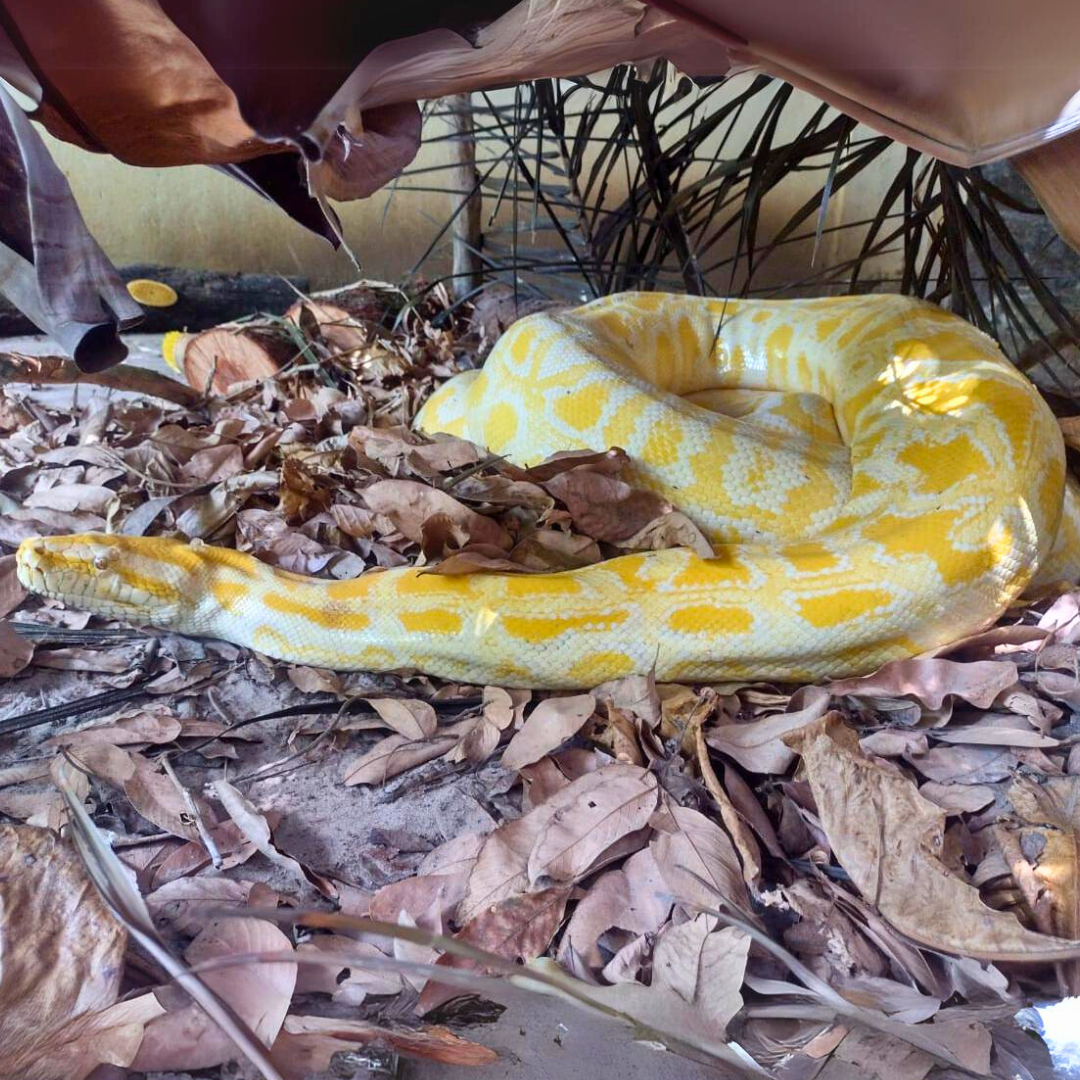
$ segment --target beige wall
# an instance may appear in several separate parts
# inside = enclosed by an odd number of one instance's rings
[[[117,265],[142,262],[233,271],[276,272],[308,276],[316,288],[340,284],[356,275],[346,254],[334,251],[236,181],[208,168],[139,169],[49,139],[50,149],[68,177],[91,230]],[[446,213],[447,197],[436,194],[411,192],[406,178],[395,191],[380,193],[371,199],[339,205],[346,236],[363,267],[363,276],[397,280],[420,258]],[[873,210],[897,160],[887,154],[853,185],[841,191],[830,204],[828,224],[860,220]],[[805,200],[820,178],[796,174],[786,180],[767,205],[764,224],[781,221]],[[811,244],[792,245],[769,264],[761,283],[771,285],[808,275]],[[828,235],[818,258],[817,267],[842,259],[858,239],[849,233]],[[793,133],[818,103],[807,97],[785,113],[787,129]],[[424,147],[415,165],[432,165],[444,159],[443,143]],[[885,275],[894,269],[896,259],[884,259],[877,268]],[[748,110],[740,126],[747,132],[758,117]],[[416,179],[416,185],[439,183],[437,174]],[[739,132],[735,132],[731,144],[738,145]],[[727,285],[726,274],[717,287]]]

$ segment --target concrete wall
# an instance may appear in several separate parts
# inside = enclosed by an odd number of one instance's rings
[[[356,275],[347,256],[334,251],[234,180],[208,168],[140,169],[48,139],[56,160],[67,175],[92,232],[116,264],[143,262],[231,271],[277,272],[307,275],[316,288],[344,283]],[[447,196],[408,189],[440,182],[437,174],[402,179],[395,191],[339,206],[347,239],[363,265],[363,276],[397,280],[420,258],[446,214]],[[873,211],[897,161],[887,154],[854,183],[837,194],[830,205],[828,225],[860,220]],[[820,184],[821,175],[793,174],[768,202],[764,225],[784,220]],[[762,283],[772,285],[806,276],[810,271],[810,243],[789,246],[768,268]],[[817,260],[817,267],[837,261],[856,248],[857,236],[851,233],[828,233]],[[794,133],[818,103],[806,96],[785,112],[785,130],[778,132],[780,139]],[[414,167],[423,168],[445,161],[444,144],[434,143],[424,147]],[[756,110],[748,108],[731,140],[733,146],[757,119]],[[895,270],[895,257],[879,260],[876,271],[885,276]]]

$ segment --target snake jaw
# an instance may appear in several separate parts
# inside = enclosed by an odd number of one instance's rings
[[[23,587],[34,593],[104,617],[138,624],[171,625],[179,618],[183,596],[181,567],[164,573],[160,562],[131,557],[126,537],[97,534],[85,534],[72,536],[28,539],[22,542],[16,554],[16,574]]]

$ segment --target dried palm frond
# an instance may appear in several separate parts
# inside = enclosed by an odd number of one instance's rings
[[[855,120],[768,77],[735,76],[699,87],[658,62],[649,73],[619,66],[604,77],[537,81],[502,95],[476,94],[472,100],[478,190],[483,193],[483,241],[478,253],[488,281],[504,281],[522,296],[583,300],[625,289],[668,289],[712,295],[815,295],[855,291],[894,290],[943,303],[997,337],[1013,357],[1062,357],[1053,370],[1072,372],[1069,346],[1080,342],[1080,325],[1060,293],[1065,281],[1048,278],[1045,263],[1055,258],[1076,276],[1076,258],[1055,235],[1021,181],[1004,165],[965,170],[922,156],[860,126]],[[433,165],[408,171],[409,191],[445,192],[448,166]],[[429,142],[459,138],[457,123],[439,135],[437,122],[465,105],[458,99],[429,106]],[[428,271],[447,244],[455,222],[444,221],[415,269]],[[1025,236],[1049,229],[1045,250],[1033,254]],[[855,202],[877,201],[869,212],[844,215],[846,197]]]

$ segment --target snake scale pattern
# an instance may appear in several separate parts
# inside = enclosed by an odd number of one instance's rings
[[[527,466],[564,449],[623,447],[634,460],[635,482],[661,494],[693,518],[715,548],[709,560],[682,548],[631,554],[561,573],[434,575],[410,567],[369,573],[348,581],[315,580],[269,567],[245,554],[192,541],[93,534],[27,540],[18,551],[18,578],[32,591],[108,617],[231,641],[291,662],[337,669],[415,669],[456,680],[528,687],[592,687],[611,678],[653,670],[661,681],[810,680],[867,673],[884,662],[938,647],[990,624],[1026,589],[1080,575],[1080,499],[1066,478],[1063,442],[1055,419],[1033,385],[1003,357],[992,340],[959,318],[925,302],[885,295],[782,301],[717,300],[641,293],[611,296],[572,311],[532,315],[503,335],[481,371],[459,374],[430,398],[417,421],[422,431],[459,434]]]

